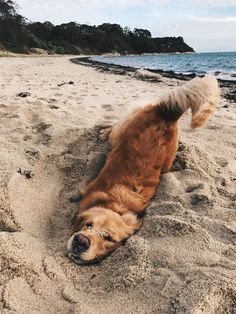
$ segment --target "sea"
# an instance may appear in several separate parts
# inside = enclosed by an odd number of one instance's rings
[[[174,71],[175,73],[190,74],[194,73],[200,75],[209,73],[214,75],[218,78],[224,80],[232,80],[236,81],[236,52],[217,52],[210,53],[185,53],[151,54],[137,55],[115,56],[96,56],[91,59],[111,64],[115,64],[125,66],[129,66],[137,68],[144,68],[149,69]]]

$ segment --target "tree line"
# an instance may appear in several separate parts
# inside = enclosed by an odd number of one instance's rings
[[[33,47],[43,49],[50,53],[67,54],[94,54],[115,53],[128,54],[181,52],[193,52],[194,50],[184,42],[183,37],[173,37],[153,38],[149,30],[136,28],[132,30],[128,27],[123,28],[118,24],[105,23],[101,25],[93,26],[74,22],[64,23],[60,25],[54,25],[50,22],[31,22],[17,12],[17,4],[12,0],[0,0],[0,48],[16,52],[25,53],[31,52]]]

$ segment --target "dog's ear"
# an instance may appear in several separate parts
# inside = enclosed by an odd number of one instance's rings
[[[122,219],[129,228],[131,233],[132,234],[140,229],[142,225],[142,220],[132,213],[129,212],[124,214],[121,217]]]
[[[78,231],[81,228],[84,221],[84,217],[85,218],[83,214],[77,213],[75,213],[72,218],[71,220],[72,230],[73,233]]]
[[[98,191],[99,192],[94,192],[90,194],[89,195],[84,197],[80,203],[80,208],[81,210],[85,210],[97,205],[101,205],[104,206],[110,201],[109,197],[107,193]]]

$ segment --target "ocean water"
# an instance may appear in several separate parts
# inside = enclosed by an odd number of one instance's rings
[[[99,61],[126,66],[136,67],[138,68],[143,67],[148,69],[165,70],[171,70],[177,73],[190,74],[190,73],[203,74],[209,73],[213,74],[219,78],[225,80],[236,80],[236,52],[222,52],[218,53],[202,53],[180,54],[164,54],[142,55],[115,56],[111,57],[105,56],[93,57],[93,60]]]

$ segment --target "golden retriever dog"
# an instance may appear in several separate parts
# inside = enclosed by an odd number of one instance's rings
[[[67,248],[69,257],[77,264],[92,264],[100,261],[122,244],[141,227],[143,214],[150,201],[156,192],[160,179],[161,174],[165,173],[170,169],[175,158],[178,146],[178,120],[189,107],[192,113],[191,128],[197,128],[203,126],[212,114],[219,100],[219,91],[217,80],[212,76],[208,75],[202,78],[195,78],[182,86],[174,89],[164,96],[156,103],[138,110],[111,128],[101,130],[101,135],[107,135],[112,147],[105,164],[97,178],[90,182],[83,193],[78,212],[74,219],[72,235],[68,242]]]

